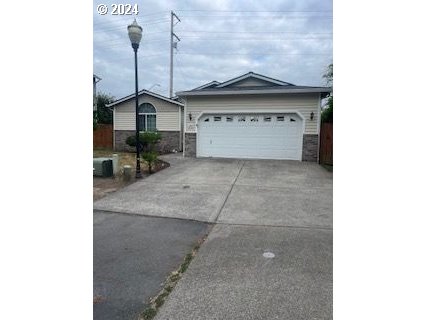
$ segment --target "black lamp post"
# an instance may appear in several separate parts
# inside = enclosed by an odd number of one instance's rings
[[[135,106],[136,128],[136,149],[137,153],[136,164],[136,178],[142,178],[140,167],[140,153],[139,132],[138,109],[139,105],[138,100],[138,80],[137,57],[137,52],[142,36],[142,27],[138,25],[135,18],[133,23],[127,27],[128,31],[128,35],[131,42],[132,48],[134,49],[135,65]]]

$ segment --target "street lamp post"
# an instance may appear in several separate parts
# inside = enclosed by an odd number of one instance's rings
[[[135,69],[135,106],[136,128],[136,149],[137,153],[136,162],[136,173],[135,178],[142,178],[140,167],[140,155],[139,130],[138,107],[139,107],[138,98],[138,79],[137,56],[137,52],[142,36],[142,27],[138,25],[135,18],[133,23],[127,27],[128,31],[128,35],[133,49],[134,49]]]

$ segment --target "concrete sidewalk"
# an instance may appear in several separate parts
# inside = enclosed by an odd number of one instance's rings
[[[160,311],[155,320],[218,319],[279,319],[294,320],[319,319],[332,319],[332,231],[304,228],[294,228],[216,225],[189,268]],[[275,258],[266,258],[262,255],[268,251],[274,254]]]

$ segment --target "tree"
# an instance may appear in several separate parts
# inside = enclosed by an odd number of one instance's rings
[[[328,97],[327,96],[327,101],[321,115],[321,120],[324,122],[333,122],[333,96],[332,91]],[[332,87],[333,85],[333,64],[330,64],[327,68],[326,72],[323,76],[324,79],[326,79],[326,85]]]
[[[110,103],[114,102],[115,98],[106,94],[100,92],[97,96],[97,110],[96,114],[97,118],[97,123],[106,124],[112,124],[113,122],[113,114],[112,109],[111,109],[105,106]]]

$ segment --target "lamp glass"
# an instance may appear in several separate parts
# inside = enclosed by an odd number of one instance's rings
[[[127,27],[128,29],[128,35],[130,40],[132,44],[137,44],[138,46],[140,42],[142,37],[142,27],[137,24],[136,19],[135,19],[133,23]]]

